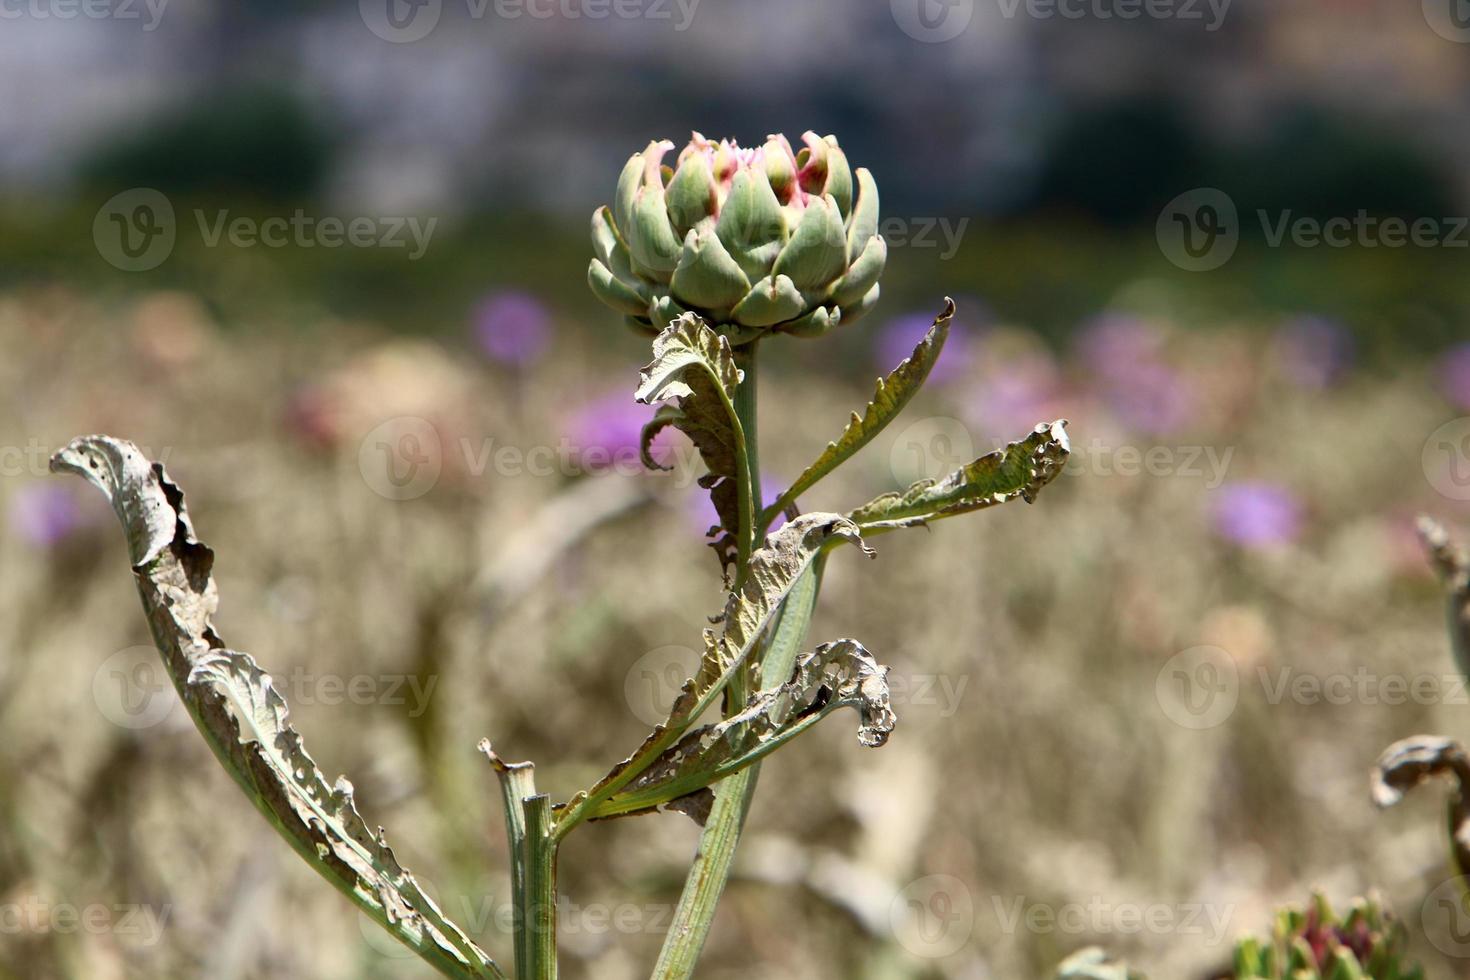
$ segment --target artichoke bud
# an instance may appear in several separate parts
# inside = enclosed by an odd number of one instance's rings
[[[762,150],[768,179],[777,199],[784,205],[791,204],[793,196],[798,190],[796,159],[789,142],[784,135],[771,135]]]
[[[772,135],[758,148],[743,148],[728,139],[715,143],[696,132],[670,167],[664,162],[675,146],[667,141],[652,141],[622,169],[611,208],[599,209],[592,222],[594,257],[587,279],[596,296],[646,329],[656,329],[684,311],[696,312],[721,333],[746,340],[771,332],[814,337],[864,314],[879,297],[878,280],[886,263],[887,246],[878,235],[878,192],[871,175],[865,169],[852,170],[835,137],[806,133],[799,153],[783,135]]]

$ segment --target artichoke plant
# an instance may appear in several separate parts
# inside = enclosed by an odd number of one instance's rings
[[[1288,907],[1277,913],[1271,941],[1263,945],[1252,938],[1243,939],[1234,950],[1234,980],[1290,978],[1294,980],[1338,980],[1421,980],[1423,971],[1405,961],[1406,929],[1373,898],[1355,900],[1347,916],[1339,920],[1322,894],[1316,894],[1307,910]]]
[[[784,136],[772,135],[761,148],[746,149],[725,139],[717,144],[696,133],[671,167],[663,162],[675,145],[657,140],[630,159],[619,177],[614,204],[593,214],[592,235],[596,255],[589,267],[590,287],[603,302],[626,315],[634,326],[657,333],[682,313],[693,311],[737,346],[771,332],[816,337],[867,312],[879,297],[878,280],[887,261],[887,244],[878,232],[879,196],[873,177],[864,167],[853,171],[835,137],[806,132],[799,153]]]

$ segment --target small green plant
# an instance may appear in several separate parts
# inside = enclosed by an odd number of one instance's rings
[[[1406,929],[1374,896],[1354,900],[1346,917],[1337,917],[1324,895],[1316,893],[1306,908],[1290,906],[1278,910],[1269,939],[1243,938],[1236,944],[1230,969],[1209,975],[1214,980],[1422,980],[1422,970],[1405,961]],[[1074,953],[1058,969],[1054,980],[1145,980],[1144,976],[1095,946]]]
[[[801,513],[798,498],[876,437],[917,393],[943,349],[954,307],[948,300],[932,328],[811,466],[772,501],[760,498],[756,400],[757,346],[772,333],[814,336],[852,319],[875,301],[886,250],[877,230],[878,197],[871,174],[851,171],[835,139],[809,135],[799,155],[779,136],[755,151],[695,138],[680,156],[677,172],[659,165],[671,145],[659,142],[631,159],[618,185],[616,206],[594,216],[591,284],[598,295],[655,335],[635,396],[659,407],[643,433],[645,463],[657,432],[672,426],[692,439],[708,471],[700,483],[711,495],[720,521],[712,534],[728,588],[703,642],[703,658],[662,724],[603,778],[558,805],[537,788],[532,764],[504,762],[487,741],[480,744],[500,782],[510,845],[510,875],[515,905],[513,971],[522,980],[556,976],[557,853],[566,836],[586,822],[663,810],[685,812],[704,825],[702,841],[653,977],[692,976],[735,851],[761,760],[842,707],[856,710],[860,743],[880,747],[896,725],[883,666],[855,639],[839,639],[808,648],[805,638],[829,554],[848,544],[871,556],[874,537],[1018,499],[1029,501],[1063,469],[1069,450],[1063,421],[1044,423],[1019,441],[975,460],[945,477],[921,481],[845,512]],[[508,973],[438,908],[359,813],[348,781],[327,782],[289,722],[286,702],[251,656],[228,648],[211,623],[218,602],[211,551],[195,534],[180,489],[130,442],[90,435],[58,452],[51,467],[80,474],[107,493],[126,533],[136,583],[163,662],[202,736],[254,805],[301,856],[372,918],[448,978],[504,978]]]
[[[1422,970],[1405,962],[1406,933],[1402,923],[1392,917],[1374,896],[1354,901],[1347,915],[1339,919],[1324,896],[1316,893],[1307,908],[1287,907],[1278,912],[1270,939],[1264,943],[1252,938],[1243,939],[1235,948],[1233,980],[1422,980]]]

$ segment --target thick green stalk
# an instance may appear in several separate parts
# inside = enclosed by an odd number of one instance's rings
[[[752,524],[739,528],[738,555],[736,574],[736,587],[743,583],[748,567],[750,554],[760,543],[755,540],[754,517],[762,509],[757,424],[757,363],[758,339],[733,350],[735,361],[743,376],[736,390],[733,405],[743,438],[745,453],[745,464],[752,500],[742,512],[748,511],[752,516]]]
[[[730,874],[743,825],[756,789],[759,763],[714,785],[716,796],[691,869],[652,977],[656,980],[683,980],[692,976],[712,924],[717,905]],[[804,637],[819,586],[821,560],[806,572],[784,604],[769,639],[753,652],[749,671],[736,674],[727,687],[726,715],[739,711],[749,697],[752,677],[762,686],[787,680]],[[756,345],[752,343],[735,350],[737,363],[745,374],[736,394],[735,410],[744,432],[752,488],[758,497],[755,509],[759,513],[759,468],[756,417],[757,398]],[[736,583],[744,580],[749,553],[759,542],[742,542]]]
[[[525,868],[520,913],[523,923],[526,963],[517,962],[517,980],[557,980],[557,912],[556,867],[558,843],[551,837],[551,804],[548,796],[538,795],[523,800],[525,825]]]

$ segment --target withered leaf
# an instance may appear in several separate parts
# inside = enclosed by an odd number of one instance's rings
[[[217,757],[252,802],[301,857],[383,927],[448,977],[503,980],[505,974],[461,929],[448,920],[391,852],[381,827],[374,833],[356,810],[351,785],[344,777],[329,785],[289,722],[287,705],[268,675],[246,654],[227,648],[210,623],[219,600],[212,576],[213,552],[195,536],[180,489],[169,480],[161,464],[150,463],[133,444],[102,435],[76,439],[52,458],[51,470],[78,473],[106,493],[122,524],[142,604],[163,662],[194,722]]]
[[[1376,763],[1372,776],[1372,797],[1379,807],[1389,807],[1401,801],[1407,792],[1433,776],[1448,775],[1455,780],[1455,793],[1450,802],[1448,819],[1453,855],[1459,874],[1470,875],[1470,759],[1460,742],[1441,736],[1418,735],[1398,741],[1387,748]]]
[[[942,479],[918,481],[903,491],[884,494],[847,515],[862,528],[865,534],[912,526],[993,506],[1018,497],[1031,503],[1043,487],[1057,476],[1065,465],[1070,451],[1064,420],[1041,424],[1025,439],[979,458]]]
[[[643,403],[668,402],[643,429],[640,451],[646,466],[658,467],[649,450],[653,438],[670,425],[687,434],[697,449],[708,471],[699,481],[710,492],[720,523],[714,547],[726,567],[735,561],[742,529],[750,528],[754,519],[754,496],[747,467],[744,434],[734,408],[735,395],[742,378],[728,339],[714,332],[699,316],[689,312],[674,319],[653,341],[653,360],[642,369],[636,399]]]
[[[718,631],[708,628],[704,634],[705,651],[696,672],[677,697],[666,720],[652,731],[636,752],[616,766],[593,787],[574,796],[562,810],[559,833],[588,816],[592,809],[628,784],[676,742],[719,695],[738,668],[742,667],[784,600],[816,558],[826,550],[843,542],[856,544],[871,557],[872,551],[862,543],[859,526],[841,515],[817,512],[800,516],[769,535],[764,547],[752,553],[746,578],[739,590],[729,592]]]
[[[880,434],[920,390],[941,354],[955,310],[953,300],[946,298],[944,307],[925,336],[915,347],[912,353],[884,378],[878,380],[874,396],[861,415],[854,412],[844,430],[836,441],[829,443],[824,451],[762,515],[762,521],[769,520]]]
[[[693,729],[664,751],[641,775],[594,812],[595,816],[626,815],[661,806],[672,807],[694,794],[702,801],[704,788],[756,762],[837,709],[849,706],[859,712],[858,742],[871,748],[885,744],[896,723],[886,679],[887,672],[859,642],[847,639],[824,644],[798,658],[790,681],[755,693],[740,712],[716,724]]]

